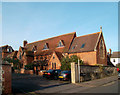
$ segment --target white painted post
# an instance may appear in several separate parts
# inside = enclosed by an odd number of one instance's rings
[[[80,67],[79,58],[78,60],[78,72],[79,84],[80,82]]]

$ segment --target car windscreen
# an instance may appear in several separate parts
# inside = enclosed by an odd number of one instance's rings
[[[62,71],[61,74],[68,73],[70,73],[70,71]]]
[[[46,72],[53,72],[53,70],[49,70]]]

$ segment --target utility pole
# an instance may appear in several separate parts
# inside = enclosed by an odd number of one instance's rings
[[[79,82],[80,84],[80,67],[79,58],[78,60],[78,70]]]

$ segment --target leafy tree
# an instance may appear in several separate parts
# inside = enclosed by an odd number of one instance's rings
[[[13,63],[13,68],[16,69],[20,69],[21,68],[21,64],[19,60],[20,59],[9,58],[5,58],[2,60],[7,61],[10,63]]]
[[[63,57],[61,61],[61,70],[71,70],[71,62],[73,62],[78,63],[78,59],[80,59],[75,55],[71,55],[73,56],[68,57],[70,56]],[[83,61],[81,59],[80,61],[80,65],[83,65]]]
[[[25,69],[28,70],[33,70],[34,68],[34,64],[32,63],[27,64],[29,65],[25,65]]]
[[[119,62],[116,66],[116,67],[120,69],[120,64]]]

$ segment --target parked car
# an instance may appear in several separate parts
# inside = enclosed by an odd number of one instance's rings
[[[43,75],[45,71],[46,72],[48,70],[40,70],[39,73],[39,75]]]
[[[58,79],[59,73],[60,75],[61,70],[59,69],[51,70],[51,69],[43,73],[43,77],[45,77],[49,79]]]
[[[71,82],[71,71],[62,71],[60,75],[59,74],[59,79],[62,80],[70,80]],[[87,81],[86,74],[84,73],[80,73],[80,80],[81,82],[85,81],[85,78]]]
[[[118,79],[120,79],[120,73],[118,73]]]
[[[71,80],[71,71],[62,71],[60,75],[59,74],[59,79],[62,80]]]

